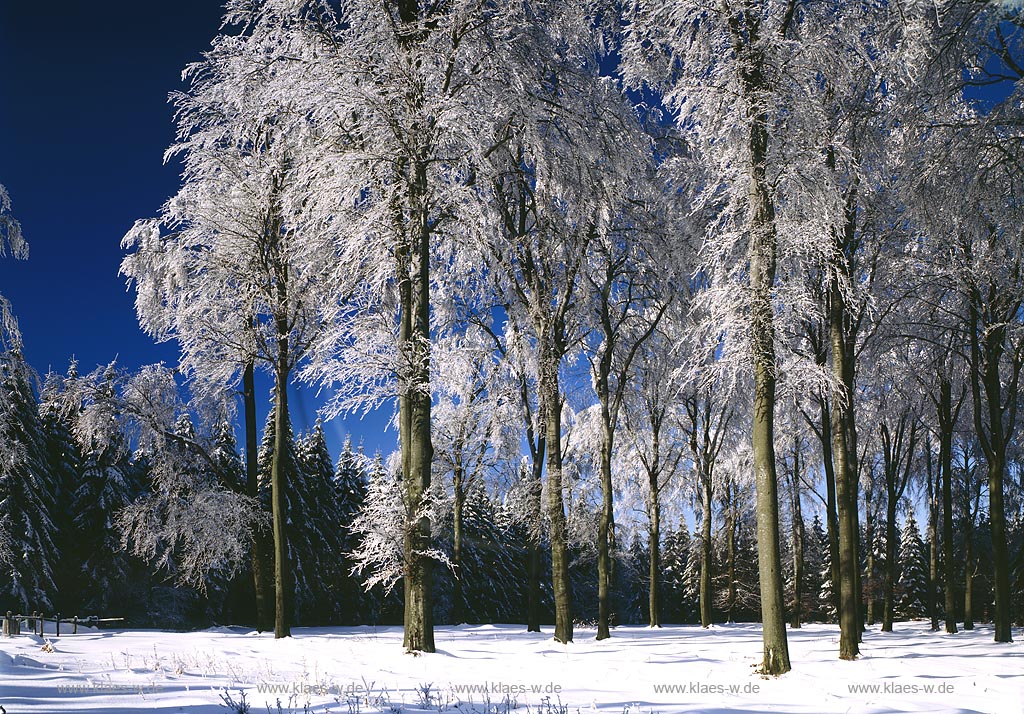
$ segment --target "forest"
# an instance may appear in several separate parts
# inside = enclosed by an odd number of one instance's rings
[[[760,622],[765,675],[791,670],[787,632],[813,621],[839,624],[838,658],[856,659],[864,626],[922,618],[948,633],[990,622],[998,644],[1024,623],[1024,443],[1018,410],[1024,389],[1024,15],[1017,3],[956,0],[821,2],[814,0],[378,0],[231,0],[202,60],[183,68],[184,90],[172,92],[176,137],[165,158],[182,166],[178,191],[123,236],[120,276],[135,293],[138,324],[156,341],[178,346],[178,364],[37,374],[25,360],[15,307],[3,300],[0,417],[0,609],[125,617],[133,627],[195,628],[242,622],[285,639],[296,625],[401,624],[406,651],[434,652],[434,624],[519,623],[567,644],[582,627],[606,640],[622,624]],[[332,455],[324,424],[380,411],[391,415],[392,453],[368,453],[350,440]],[[0,247],[15,260],[28,254],[14,198],[0,185]],[[311,428],[299,434],[289,392],[299,383],[329,396]]]

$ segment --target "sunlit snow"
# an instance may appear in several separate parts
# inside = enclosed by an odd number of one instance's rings
[[[739,624],[712,627],[617,628],[610,640],[596,642],[593,630],[577,629],[576,642],[566,646],[553,642],[550,631],[531,635],[518,625],[442,627],[437,630],[438,653],[414,656],[403,652],[401,627],[293,628],[293,638],[278,641],[244,628],[218,628],[192,633],[145,630],[80,631],[77,635],[0,637],[0,703],[8,714],[52,712],[227,712],[224,695],[239,703],[243,692],[253,712],[337,712],[349,714],[452,712],[458,714],[588,714],[670,714],[678,712],[866,712],[1024,713],[1024,631],[1014,630],[1014,644],[994,645],[990,626],[954,635],[930,632],[926,622],[897,623],[895,633],[884,634],[872,627],[865,636],[860,659],[846,663],[836,660],[838,628],[831,625],[812,625],[788,632],[794,671],[779,678],[763,678],[755,669],[762,656],[759,625]]]

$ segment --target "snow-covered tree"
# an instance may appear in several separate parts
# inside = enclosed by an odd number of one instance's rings
[[[6,188],[0,183],[0,257],[5,256],[8,249],[15,258],[23,259],[28,257],[28,245],[24,238],[20,223],[11,213],[11,202],[9,194]]]
[[[926,560],[923,542],[913,509],[909,507],[905,518],[900,539],[898,558],[899,578],[896,587],[898,595],[895,611],[904,618],[915,618],[925,615],[928,590],[928,574],[925,566]]]
[[[56,600],[55,571],[59,557],[57,528],[54,520],[61,484],[56,482],[49,467],[45,435],[39,413],[34,389],[35,375],[24,359],[19,347],[7,348],[0,356],[0,441],[4,452],[0,464],[0,557],[0,564],[6,576],[0,581],[0,596],[6,604],[0,606],[4,610],[25,611],[34,608],[51,608]]]
[[[343,565],[345,516],[334,477],[334,470],[322,424],[318,421],[310,433],[299,440],[297,447],[298,470],[294,501],[295,510],[289,511],[290,538],[294,540],[296,589],[295,618],[304,624],[324,624],[338,621],[340,603],[335,588],[341,574],[340,570]]]

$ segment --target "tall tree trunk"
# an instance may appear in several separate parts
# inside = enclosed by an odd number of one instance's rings
[[[841,387],[840,395],[831,408],[834,465],[839,536],[840,576],[838,589],[840,594],[839,620],[840,624],[840,659],[854,660],[859,653],[860,629],[857,576],[859,556],[858,551],[856,453],[853,441],[855,428],[852,409],[854,368],[848,352],[845,325],[847,316],[838,280],[833,279],[830,291],[830,328],[832,352],[832,371]]]
[[[873,503],[873,489],[867,489],[865,495],[865,509],[866,513],[865,524],[865,539],[868,543],[865,574],[867,580],[865,598],[866,620],[868,626],[874,625],[876,621],[876,594],[877,585],[875,577],[876,567],[874,552],[874,544],[876,523],[874,515]]]
[[[726,502],[726,533],[727,537],[726,550],[727,598],[727,622],[735,622],[735,611],[737,603],[737,581],[736,568],[737,542],[737,527],[738,523],[736,501],[738,494],[735,485],[730,482],[726,486],[725,490]]]
[[[561,411],[562,407],[558,372],[559,360],[557,353],[549,343],[551,339],[544,329],[541,346],[539,384],[540,399],[543,411],[547,448],[547,499],[552,555],[552,576],[555,612],[555,640],[565,644],[573,640],[573,625],[571,611],[571,591],[568,567],[568,544],[566,520],[562,490]]]
[[[661,627],[660,602],[661,580],[661,562],[660,539],[661,511],[660,487],[659,480],[661,467],[660,462],[660,439],[656,429],[652,429],[652,454],[648,472],[650,504],[649,509],[649,627]]]
[[[1004,480],[1006,461],[1007,439],[1004,423],[1004,407],[1015,415],[1015,406],[1004,406],[1003,379],[1000,368],[1006,337],[1006,325],[980,324],[979,313],[983,303],[978,291],[972,291],[972,307],[970,312],[972,392],[977,434],[986,458],[989,496],[989,512],[992,547],[994,603],[993,625],[995,642],[1012,642],[1006,517],[1004,499]],[[1015,405],[1016,379],[1012,379],[1006,401]],[[996,289],[991,287],[987,303],[992,303],[996,298]],[[1015,418],[1011,416],[1009,421],[1011,427]],[[983,335],[978,333],[984,327]]]
[[[745,83],[749,102],[750,198],[751,214],[749,244],[750,278],[751,282],[750,333],[754,371],[754,394],[752,443],[757,495],[756,500],[758,559],[761,599],[763,642],[763,673],[770,675],[783,674],[791,669],[784,615],[785,610],[779,542],[778,491],[774,437],[777,364],[775,350],[774,306],[772,296],[776,273],[776,243],[775,210],[766,175],[768,148],[767,112],[755,97],[763,91],[762,58],[756,57],[752,67],[746,72]]]
[[[607,381],[604,386],[604,395],[602,399],[602,408],[603,424],[602,433],[600,475],[602,503],[598,527],[598,629],[596,639],[601,640],[610,637],[611,602],[613,567],[611,549],[614,525],[612,475],[612,453],[614,433],[607,405],[608,404]]]
[[[974,630],[973,607],[973,578],[975,570],[975,566],[973,554],[973,527],[969,527],[965,532],[964,539],[964,630]]]
[[[930,438],[927,443],[925,452],[928,502],[929,510],[928,530],[929,546],[929,561],[928,606],[931,622],[931,631],[939,631],[937,588],[938,576],[938,545],[937,540],[939,504],[938,499],[938,493],[939,489],[936,483],[939,474],[932,461]]]
[[[760,20],[757,13],[734,13],[728,19],[733,49],[741,59],[739,75],[745,112],[750,124],[747,130],[748,168],[748,253],[750,282],[749,331],[754,381],[752,447],[756,486],[756,516],[763,647],[762,672],[767,675],[779,675],[791,670],[785,621],[785,610],[779,538],[778,484],[774,440],[777,363],[776,359],[773,292],[777,265],[777,239],[774,204],[767,174],[769,138],[768,109],[765,105],[768,86],[764,73],[765,59],[759,51]]]
[[[541,583],[541,537],[542,511],[541,496],[542,490],[541,481],[545,455],[546,438],[541,433],[536,440],[532,466],[530,504],[532,521],[528,549],[527,619],[528,632],[541,632],[540,617]],[[529,438],[533,439],[532,421],[529,430]]]
[[[885,568],[883,588],[883,618],[881,632],[892,632],[894,612],[894,583],[897,566],[896,559],[896,522],[897,500],[895,488],[888,488],[885,529],[886,533],[885,556]]]
[[[288,487],[286,470],[293,465],[287,463],[290,446],[287,440],[290,429],[288,410],[287,390],[289,378],[289,352],[288,327],[286,319],[279,317],[277,321],[278,336],[277,341],[278,352],[275,373],[275,440],[271,472],[271,492],[274,546],[275,622],[275,638],[290,637],[290,603],[292,599],[292,577],[288,555],[286,522],[288,518],[285,494]]]
[[[945,585],[944,593],[945,617],[945,632],[952,634],[957,632],[956,617],[956,602],[953,542],[954,538],[953,521],[952,477],[952,440],[954,421],[950,380],[941,379],[938,409],[938,418],[940,433],[940,443],[939,468],[942,492],[943,536],[943,549]]]
[[[274,604],[273,555],[272,532],[264,527],[257,527],[254,532],[252,562],[255,595],[256,615],[256,627],[258,632],[271,631],[275,626]],[[243,372],[243,409],[245,426],[246,476],[246,487],[247,495],[254,499],[258,498],[259,491],[258,478],[258,443],[255,389],[254,380],[254,362],[250,359],[245,364]]]
[[[404,377],[399,400],[400,439],[404,504],[408,515],[404,541],[405,564],[404,583],[404,645],[407,651],[435,652],[431,589],[432,571],[430,559],[426,554],[431,544],[431,525],[424,507],[425,497],[430,487],[433,452],[431,433],[429,261],[429,231],[426,218],[421,209],[411,227],[415,231],[413,243],[398,252],[400,309],[399,352],[406,356],[408,373]],[[415,166],[414,192],[420,199],[426,194],[426,166],[420,163]]]
[[[711,626],[712,622],[713,595],[712,588],[712,545],[711,541],[712,525],[712,499],[713,491],[710,475],[702,475],[703,486],[701,556],[700,591],[699,600],[702,627],[707,628]]]

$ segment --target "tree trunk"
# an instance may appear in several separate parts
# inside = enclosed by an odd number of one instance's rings
[[[552,576],[555,612],[555,630],[554,639],[562,643],[572,642],[573,637],[573,625],[571,611],[571,592],[568,568],[568,548],[567,529],[562,490],[561,411],[562,407],[558,372],[559,360],[549,342],[549,335],[543,334],[540,358],[539,383],[540,398],[543,412],[547,447],[547,499],[552,555]]]
[[[885,527],[886,533],[885,556],[885,569],[883,587],[883,618],[881,632],[892,632],[894,611],[894,583],[897,566],[896,559],[896,514],[897,498],[894,486],[887,488],[886,519]],[[893,477],[887,476],[887,483]]]
[[[275,638],[290,637],[290,603],[292,599],[292,586],[290,564],[288,556],[286,523],[288,519],[285,495],[288,486],[286,469],[290,467],[286,462],[291,447],[287,440],[290,429],[288,411],[287,390],[289,378],[289,345],[287,323],[282,317],[277,319],[278,336],[277,340],[278,350],[275,374],[275,441],[271,472],[273,535],[274,539],[275,629]]]
[[[660,440],[656,430],[652,430],[653,434],[650,468],[648,472],[650,501],[649,524],[649,627],[661,627],[660,606],[661,567],[660,542],[661,508],[659,476],[660,476]]]
[[[853,411],[854,387],[854,366],[846,328],[848,316],[838,278],[832,278],[829,299],[829,316],[833,375],[841,386],[839,395],[831,409],[833,446],[832,450],[836,484],[836,494],[839,534],[840,578],[839,582],[840,600],[839,618],[840,626],[840,659],[854,660],[859,653],[860,629],[858,572],[859,568],[857,512],[857,476],[854,415]]]
[[[872,489],[867,489],[865,496],[866,523],[865,532],[865,538],[868,544],[865,573],[867,581],[865,600],[866,618],[867,625],[871,626],[875,624],[876,618],[876,599],[875,594],[876,590],[875,573],[876,567],[874,553],[874,545],[876,522],[873,514],[872,499]]]
[[[744,71],[744,84],[749,104],[750,198],[749,251],[751,291],[750,304],[750,333],[754,373],[754,392],[752,445],[756,484],[756,509],[759,577],[760,582],[763,640],[763,674],[782,675],[791,669],[784,615],[785,611],[779,543],[778,490],[774,437],[777,366],[775,350],[774,307],[772,295],[776,273],[776,241],[775,210],[766,174],[768,147],[767,113],[758,96],[764,90],[763,59],[755,54],[750,67]]]
[[[406,357],[406,370],[400,386],[399,411],[404,505],[407,513],[404,543],[405,564],[404,583],[404,646],[407,651],[435,652],[431,589],[431,559],[425,555],[431,544],[431,528],[429,517],[424,511],[425,497],[430,487],[433,450],[431,438],[429,244],[429,233],[426,218],[421,209],[410,227],[415,233],[415,241],[398,251],[398,266],[400,309],[399,352]],[[420,199],[426,194],[426,166],[419,162],[414,169],[413,193]]]
[[[601,450],[600,478],[602,499],[602,505],[598,527],[598,629],[596,639],[601,640],[610,637],[611,601],[613,570],[611,547],[614,524],[612,478],[612,453],[614,433],[607,405],[608,397],[606,384],[602,407],[603,424]]]
[[[712,625],[712,605],[713,601],[712,584],[712,551],[711,547],[712,517],[712,485],[710,476],[703,475],[703,482],[702,525],[701,548],[701,571],[699,600],[702,627],[707,628]]]
[[[529,535],[528,560],[527,624],[528,632],[541,632],[540,617],[541,583],[541,549],[540,536],[542,524],[541,483],[546,441],[542,433],[537,439],[532,468],[532,475],[530,502],[532,513],[531,531]],[[531,423],[529,428],[531,440],[533,427]]]
[[[928,606],[931,622],[931,631],[939,631],[937,590],[938,572],[938,545],[937,541],[938,521],[938,488],[935,480],[938,476],[931,457],[931,446],[929,438],[925,452],[927,484],[927,491],[929,510],[928,530],[929,546],[929,563]]]
[[[272,533],[264,527],[259,527],[254,530],[252,564],[255,594],[256,616],[256,628],[258,632],[270,631],[275,628],[273,565],[273,550]],[[251,498],[257,499],[259,494],[258,475],[258,440],[253,360],[248,360],[243,371],[243,407],[245,427],[246,475],[246,492]]]
[[[1006,461],[1007,439],[1004,424],[1004,408],[1009,408],[1014,413],[1014,407],[1004,407],[1003,379],[999,369],[1006,338],[1006,325],[981,325],[979,317],[982,301],[977,291],[972,291],[972,308],[970,313],[972,390],[977,434],[986,458],[989,495],[989,513],[992,545],[994,604],[993,622],[996,642],[1012,642],[1006,520],[1004,498],[1004,478]],[[1016,400],[1016,395],[1011,388],[1006,401]],[[995,300],[995,288],[990,288],[989,302]],[[988,418],[988,424],[984,423],[983,412]],[[984,393],[984,408],[982,402],[982,389]],[[983,335],[978,333],[984,326]]]
[[[938,408],[938,417],[940,432],[940,446],[939,467],[942,491],[943,535],[943,549],[945,585],[945,632],[952,634],[957,632],[956,617],[956,603],[953,543],[954,538],[953,523],[952,478],[952,438],[954,422],[952,411],[951,383],[944,378],[940,385],[940,394]]]

